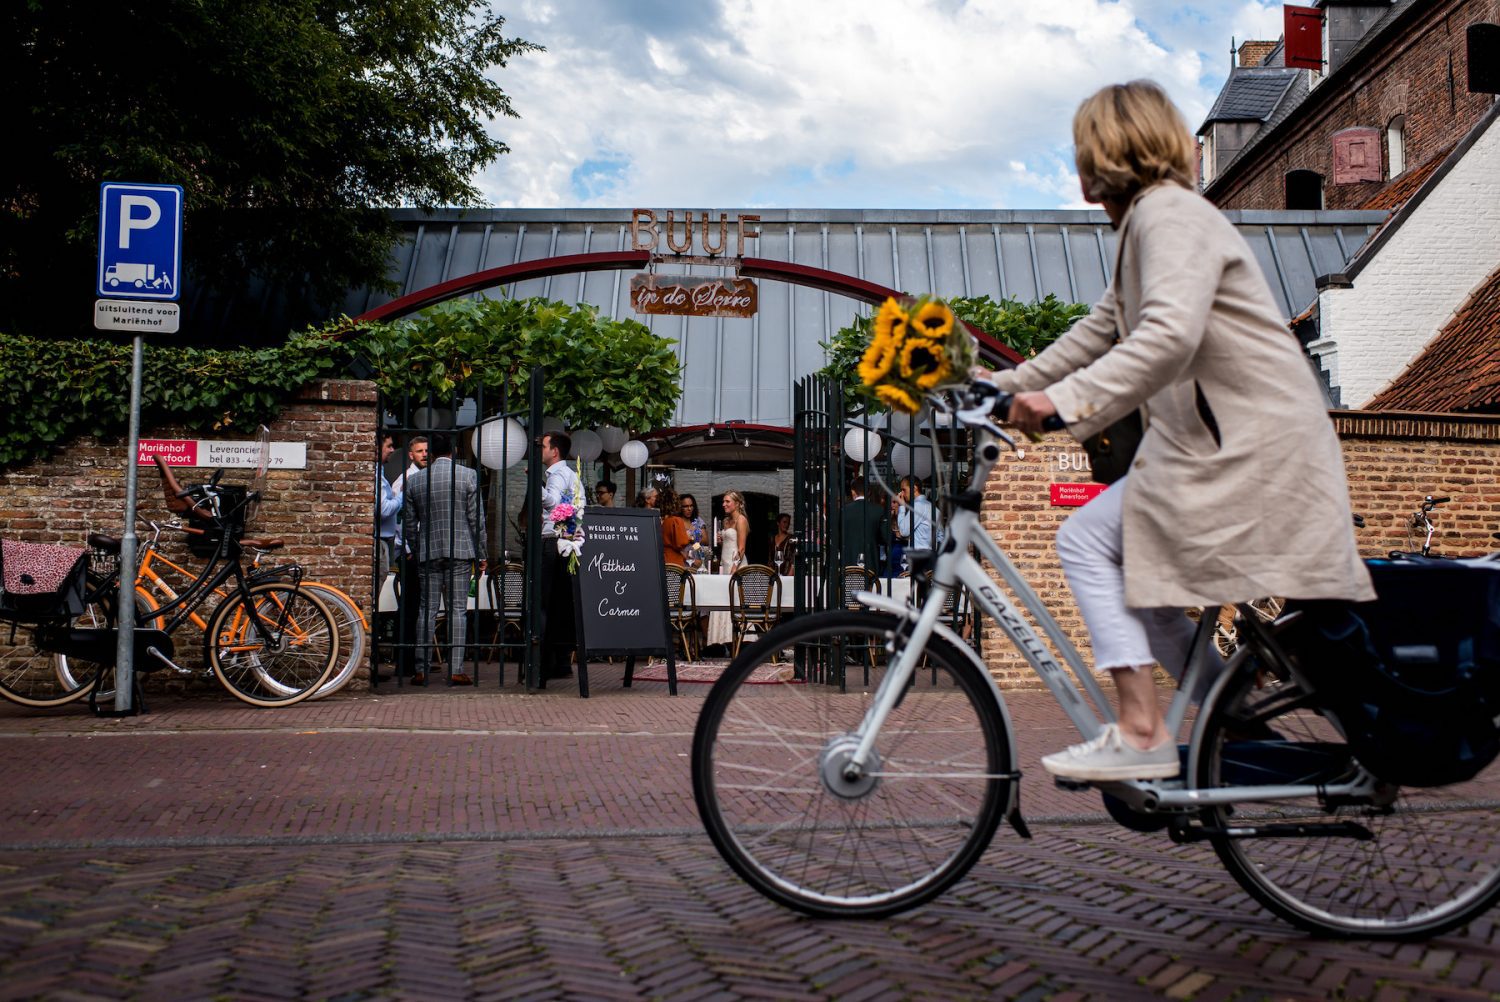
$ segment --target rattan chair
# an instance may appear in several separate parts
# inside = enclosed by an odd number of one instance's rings
[[[771,629],[779,619],[781,579],[775,569],[767,565],[751,564],[738,569],[732,576],[729,589],[730,610],[734,633],[732,656],[737,656],[745,636],[752,628],[761,634]]]
[[[668,621],[681,644],[685,660],[696,661],[699,651],[698,631],[700,622],[696,599],[696,586],[693,571],[676,564],[667,564],[665,569],[668,610]]]
[[[513,631],[519,644],[524,644],[523,613],[525,577],[523,564],[505,563],[498,571],[489,573],[486,580],[490,610],[493,620],[493,628],[488,640],[488,646],[499,665],[499,684],[503,686],[503,675],[505,659],[503,642],[507,631]],[[525,652],[523,646],[518,649],[518,683],[523,670]]]

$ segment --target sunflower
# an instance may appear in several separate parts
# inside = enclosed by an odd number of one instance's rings
[[[901,347],[899,355],[900,363],[900,375],[908,379],[920,379],[947,368],[947,363],[940,345],[929,339],[914,337],[909,337]]]
[[[911,321],[916,333],[923,337],[935,340],[945,338],[953,329],[955,322],[954,314],[946,304],[937,300],[928,300],[919,307]]]
[[[867,386],[873,385],[888,374],[896,358],[897,350],[896,344],[888,337],[883,337],[877,334],[872,340],[858,366],[858,372],[863,383]]]
[[[899,346],[909,331],[910,315],[892,298],[888,298],[877,313],[874,324],[875,339],[887,338]]]
[[[876,396],[879,400],[896,410],[908,414],[918,413],[919,407],[915,399],[905,390],[897,386],[887,384],[875,387]]]

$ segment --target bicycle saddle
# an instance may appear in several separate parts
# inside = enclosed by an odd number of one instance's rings
[[[255,549],[265,551],[273,551],[281,548],[285,546],[285,541],[281,538],[257,539],[245,538],[240,541],[240,545],[245,548]]]
[[[107,553],[120,553],[122,542],[120,538],[96,532],[88,535],[87,542],[90,547]]]

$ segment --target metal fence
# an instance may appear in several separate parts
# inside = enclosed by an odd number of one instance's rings
[[[394,437],[397,450],[383,471],[393,483],[412,472],[411,446],[422,439],[428,443],[428,475],[418,479],[419,498],[403,490],[403,503],[390,580],[380,580],[378,550],[371,576],[377,603],[373,619],[372,680],[378,685],[390,676],[399,688],[422,674],[431,682],[444,682],[461,673],[477,685],[502,685],[509,665],[529,688],[540,684],[540,640],[533,626],[540,608],[540,455],[536,439],[542,430],[544,387],[541,369],[534,369],[523,393],[485,392],[482,388],[461,396],[380,398],[381,431]],[[438,575],[437,557],[461,551],[460,535],[468,532],[464,484],[472,473],[478,482],[474,502],[484,523],[483,554],[488,570],[482,577],[452,571]],[[436,433],[445,434],[454,445],[451,464],[435,463],[429,448]],[[422,630],[424,591],[433,609],[430,632]],[[450,656],[453,641],[463,640],[457,667]],[[378,508],[375,513],[377,547],[382,545]]]

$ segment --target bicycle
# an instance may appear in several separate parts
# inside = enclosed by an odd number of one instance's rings
[[[332,615],[338,632],[340,659],[336,668],[307,699],[320,699],[340,690],[353,676],[365,657],[368,630],[364,615],[357,603],[342,590],[322,582],[301,580],[300,589],[321,599]],[[161,553],[159,541],[163,528],[182,529],[179,524],[148,521],[152,534],[141,549],[135,592],[138,613],[148,621],[155,621],[161,604],[177,598],[183,581],[192,582],[198,573],[171,560]],[[241,549],[253,552],[248,578],[252,587],[258,584],[300,576],[301,567],[293,563],[261,569],[260,559],[281,546],[280,540],[241,540]],[[67,656],[59,654],[55,661],[60,683],[68,690],[82,681],[73,676]],[[118,540],[95,533],[90,536],[90,545],[100,552],[118,552]],[[269,691],[291,696],[293,689],[267,673],[258,681]],[[200,631],[207,632],[208,625],[195,609],[187,617]],[[156,568],[162,564],[179,580],[175,586]],[[213,589],[221,600],[230,594],[224,587]],[[113,694],[101,688],[99,699]],[[192,675],[191,670],[178,668],[179,673]],[[257,543],[265,544],[267,548],[257,548]]]
[[[262,491],[219,485],[220,470],[208,484],[181,490],[169,468],[157,457],[168,507],[200,523],[181,526],[208,559],[203,569],[177,597],[162,605],[138,591],[134,664],[139,674],[165,667],[189,673],[175,662],[172,635],[184,621],[195,618],[203,626],[205,662],[216,678],[236,697],[255,706],[286,706],[311,696],[331,674],[339,652],[338,631],[327,605],[300,586],[300,569],[287,581],[251,581],[240,560],[243,546],[272,550],[271,541],[245,540],[243,533]],[[83,614],[72,621],[39,621],[22,643],[16,643],[19,626],[12,624],[8,646],[0,646],[0,696],[23,705],[38,707],[62,705],[88,694],[93,709],[112,681],[115,653],[119,570],[117,562],[111,570],[90,570]],[[95,532],[88,538],[102,564],[119,551],[119,540]],[[214,594],[223,598],[206,618],[197,616],[197,609]],[[233,578],[233,587],[226,592],[220,588]]]
[[[1428,494],[1419,507],[1407,520],[1406,527],[1408,542],[1408,552],[1417,553],[1425,557],[1431,555],[1431,541],[1436,528],[1429,514],[1438,506],[1452,501],[1450,497],[1435,497]]]
[[[976,434],[970,488],[954,495],[948,537],[935,559],[932,586],[919,606],[861,593],[862,610],[815,613],[781,625],[735,659],[709,692],[695,730],[691,762],[695,799],[709,836],[730,867],[761,894],[788,907],[820,917],[883,917],[927,902],[960,879],[983,853],[1003,820],[1024,838],[1030,834],[1019,805],[1020,764],[1005,698],[979,657],[939,620],[948,592],[961,585],[1024,657],[1086,740],[1115,718],[1105,694],[1042,601],[979,521],[984,488],[1004,446],[1016,447],[991,416],[1008,414],[1009,396],[976,382],[955,403],[933,400]],[[1311,684],[1275,640],[1295,612],[1272,626],[1241,605],[1242,644],[1208,690],[1185,747],[1183,772],[1174,779],[1089,784],[1058,780],[1065,789],[1099,789],[1112,818],[1135,831],[1164,831],[1177,843],[1208,842],[1237,882],[1270,911],[1302,928],[1342,936],[1402,939],[1428,936],[1466,923],[1500,898],[1500,856],[1483,841],[1500,786],[1500,763],[1492,763],[1473,782],[1438,788],[1396,788],[1362,768]],[[1180,734],[1191,697],[1207,670],[1216,615],[1206,612],[1166,718],[1169,730]],[[791,650],[794,673],[781,684],[748,684],[761,665]],[[995,569],[1014,601],[987,574],[971,546]],[[1052,650],[1022,616],[1023,608],[1040,627]]]

